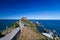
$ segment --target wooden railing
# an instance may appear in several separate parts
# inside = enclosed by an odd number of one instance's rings
[[[24,26],[24,24],[20,24],[20,27],[16,28],[9,33],[5,36],[1,38],[0,39],[1,40],[17,40],[17,38],[20,34],[20,33],[22,30]]]

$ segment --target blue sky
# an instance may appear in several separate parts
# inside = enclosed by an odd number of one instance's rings
[[[58,0],[0,0],[0,19],[19,19],[24,16],[25,16],[29,19],[60,19],[60,1]]]

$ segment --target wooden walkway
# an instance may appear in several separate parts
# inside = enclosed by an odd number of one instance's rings
[[[20,23],[20,26],[17,28],[16,28],[9,33],[5,36],[1,38],[0,39],[1,40],[16,40],[16,36],[19,35],[22,30],[24,26],[24,24]]]

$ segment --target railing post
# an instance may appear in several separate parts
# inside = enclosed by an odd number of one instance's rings
[[[14,30],[15,28],[15,23],[14,25]]]
[[[6,26],[6,30],[8,34],[8,29],[7,31],[8,26]]]

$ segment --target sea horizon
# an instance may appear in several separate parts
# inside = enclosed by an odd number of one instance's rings
[[[55,30],[59,36],[60,36],[59,32],[60,33],[59,29],[60,31],[60,20],[31,20],[29,21],[36,22],[37,21],[41,24],[46,28],[52,31]],[[7,20],[2,19],[1,21],[0,19],[0,31],[5,30],[6,30],[6,26],[8,26],[9,29],[10,24],[11,24],[17,21],[18,20],[14,20],[10,19],[12,20],[5,19]]]

